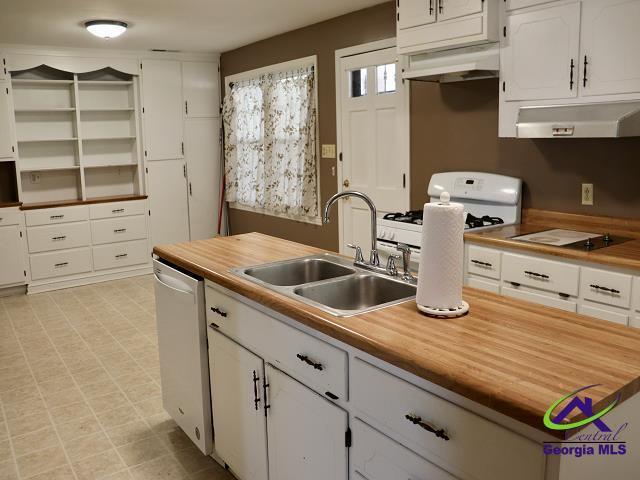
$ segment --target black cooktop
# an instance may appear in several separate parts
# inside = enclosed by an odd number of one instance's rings
[[[383,217],[385,220],[389,220],[418,225],[423,225],[423,210],[414,210],[403,213],[392,213],[388,214]],[[504,224],[503,218],[486,216],[481,217],[477,217],[471,214],[467,214],[465,222],[467,228],[471,229],[489,226]]]

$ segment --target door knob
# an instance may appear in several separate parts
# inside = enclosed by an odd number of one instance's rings
[[[350,184],[350,181],[347,179],[346,179],[343,181],[343,185],[345,188],[349,188]]]

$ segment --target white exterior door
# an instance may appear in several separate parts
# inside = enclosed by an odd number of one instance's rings
[[[398,5],[398,28],[403,29],[430,24],[436,22],[436,5],[439,0],[399,0]]]
[[[143,60],[142,65],[143,104],[144,108],[143,119],[144,123],[145,145],[148,160],[161,160],[182,158],[183,126],[182,80],[181,65],[180,61],[156,60]]]
[[[186,174],[186,165],[184,159],[148,162],[148,186],[151,215],[151,236],[153,245],[180,243],[189,241],[189,216]]]
[[[185,156],[187,164],[190,237],[192,241],[211,238],[217,233],[217,224],[220,200],[220,168],[220,140],[221,118],[194,118],[185,120]]]
[[[220,85],[219,78],[218,63],[206,62],[182,62],[182,81],[185,106],[184,111],[187,118],[215,117],[220,116]]]
[[[266,421],[262,387],[264,380],[262,359],[221,334],[209,328],[209,348],[213,417],[216,451],[240,480],[268,480]]]
[[[640,92],[640,56],[637,49],[640,44],[640,0],[593,0],[583,2],[581,42],[582,46],[581,68],[586,74],[581,85],[581,93],[586,96],[631,93]],[[586,70],[584,65],[586,59]]]
[[[409,164],[408,141],[408,81],[404,85],[400,78],[400,70],[395,47],[342,58],[339,62],[340,85],[341,149],[342,154],[341,171],[341,190],[355,190],[366,194],[372,198],[379,212],[404,211],[409,208]],[[361,200],[353,198],[340,200],[341,216],[341,252],[347,252],[346,244],[354,243],[362,247],[367,259],[370,246],[369,230],[370,212]]]
[[[24,257],[20,234],[20,230],[17,225],[0,227],[0,244],[3,248],[0,248],[0,286],[20,283],[24,283],[25,279],[24,272]]]
[[[530,12],[513,14],[507,17],[508,43],[503,45],[503,64],[502,76],[505,83],[506,100],[534,100],[572,98],[577,96],[578,89],[580,61],[579,57],[580,17],[580,2]]]
[[[348,452],[345,442],[345,436],[348,426],[347,412],[338,407],[273,367],[267,363],[266,372],[269,385],[268,401],[270,406],[267,417],[269,454],[269,471],[271,480],[348,480],[347,456]]]
[[[438,17],[439,21],[442,21],[474,14],[482,12],[484,3],[484,0],[438,0]]]
[[[11,119],[8,84],[4,83],[0,83],[0,158],[13,157],[14,155],[12,150]]]

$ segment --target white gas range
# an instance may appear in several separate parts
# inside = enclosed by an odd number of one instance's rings
[[[431,202],[438,201],[442,192],[446,191],[450,193],[452,202],[457,202],[465,205],[466,219],[465,230],[480,230],[521,223],[521,205],[522,181],[516,178],[480,172],[447,172],[433,175],[428,186],[428,195]],[[396,248],[399,242],[410,246],[413,252],[412,261],[414,269],[419,263],[422,226],[422,209],[403,213],[388,214],[377,221],[378,241],[378,248],[380,255],[385,261],[390,253],[397,253]]]

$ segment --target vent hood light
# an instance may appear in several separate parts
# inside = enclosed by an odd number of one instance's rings
[[[127,23],[121,21],[107,20],[93,20],[85,23],[85,27],[91,34],[104,39],[110,39],[115,38],[121,35],[126,31],[128,26]]]

